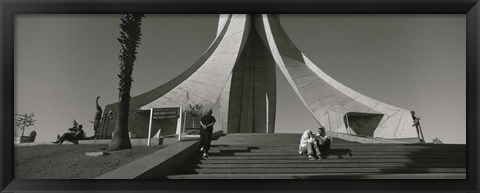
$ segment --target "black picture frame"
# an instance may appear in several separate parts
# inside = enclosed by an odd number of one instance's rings
[[[229,0],[102,0],[95,1],[89,0],[0,0],[0,7],[1,57],[0,74],[0,126],[0,191],[7,192],[108,192],[116,191],[121,192],[423,192],[427,191],[438,192],[479,192],[478,169],[479,153],[478,111],[479,81],[478,76],[479,72],[480,18],[480,4],[478,0],[274,0],[245,0],[241,1]],[[273,13],[364,14],[466,14],[467,50],[466,78],[467,126],[467,180],[461,180],[189,180],[34,180],[16,180],[12,177],[14,173],[13,150],[13,131],[14,103],[14,14],[46,14],[91,14],[95,13],[110,14],[128,13]]]

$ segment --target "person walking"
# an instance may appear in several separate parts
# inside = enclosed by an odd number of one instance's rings
[[[200,122],[201,126],[200,133],[200,151],[203,152],[203,157],[206,158],[208,157],[208,153],[211,143],[213,130],[213,126],[216,122],[215,118],[216,117],[212,116],[213,112],[211,109],[207,111],[207,115],[202,116]]]

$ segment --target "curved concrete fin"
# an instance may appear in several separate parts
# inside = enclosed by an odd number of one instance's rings
[[[131,98],[130,103],[129,130],[136,133],[138,137],[146,137],[146,132],[148,129],[149,115],[141,110],[147,110],[151,108],[180,106],[187,107],[190,105],[202,104],[204,109],[211,109],[219,97],[226,84],[234,65],[237,60],[247,38],[250,28],[250,21],[245,14],[221,14],[219,21],[219,26],[216,38],[206,51],[194,64],[181,74],[170,81],[143,94]],[[97,138],[110,138],[115,126],[116,113],[118,112],[118,103],[106,105],[104,113],[112,112],[114,116],[108,120],[102,121]],[[175,133],[175,130],[162,129],[162,135]],[[156,127],[162,127],[157,124]]]
[[[404,138],[417,137],[416,128],[412,126],[413,122],[408,110],[393,106],[367,97],[349,88],[330,77],[309,60],[294,44],[283,29],[278,16],[264,14],[260,17],[262,22],[256,22],[257,26],[257,31],[263,31],[260,35],[269,48],[277,64],[298,96],[319,123],[327,127],[330,131],[345,132],[351,131],[360,134],[367,134],[375,137],[394,138]],[[355,113],[355,117],[350,119],[355,127],[355,129],[349,128],[347,124],[349,120],[343,117],[349,113]],[[373,125],[377,128],[367,127],[362,131],[360,125]]]
[[[233,15],[221,15],[225,17],[227,18],[221,20],[226,22],[225,23],[223,28],[219,34],[218,33],[216,37],[212,43],[202,56],[191,66],[184,72],[168,82],[143,94],[133,97],[130,102],[131,109],[137,109],[142,106],[160,97],[171,90],[179,84],[189,77],[201,67],[212,54],[218,46],[225,35],[227,31],[229,25]]]
[[[224,19],[220,19],[220,26],[225,20],[224,34],[217,36],[218,44],[211,47],[211,51],[204,56],[205,60],[200,63],[198,68],[189,77],[183,76],[183,80],[170,90],[162,93],[157,92],[157,98],[139,108],[144,110],[157,107],[180,106],[188,107],[188,105],[192,105],[201,104],[204,109],[211,109],[218,99],[228,80],[231,72],[238,58],[244,44],[249,31],[250,22],[247,18],[247,15],[232,15],[228,22]],[[221,16],[226,17],[226,15]]]
[[[224,28],[225,30],[225,26],[229,25],[227,24],[231,17],[231,14],[220,14],[219,19],[217,31],[216,37],[220,36],[220,33],[221,35]]]

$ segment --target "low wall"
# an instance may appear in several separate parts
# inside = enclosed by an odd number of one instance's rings
[[[116,169],[94,179],[154,179],[161,178],[167,175],[172,174],[177,170],[197,152],[199,140],[198,139],[188,139],[177,142],[174,143],[153,153],[138,159],[126,165]],[[224,131],[216,131],[213,137],[216,138],[222,135]]]
[[[397,143],[401,144],[410,143],[417,143],[420,141],[417,139],[409,139],[411,138],[405,139],[388,139],[372,137],[356,135],[354,135],[342,133],[327,131],[328,136],[334,137],[348,141],[350,141],[362,143]]]
[[[138,159],[132,162],[114,170],[100,176],[94,179],[153,179],[157,177],[169,174],[173,172],[183,164],[187,159],[193,155],[198,145],[198,140],[192,140],[188,141],[181,141],[166,147],[144,157]]]

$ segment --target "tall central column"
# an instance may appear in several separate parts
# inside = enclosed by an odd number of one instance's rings
[[[228,121],[223,122],[224,131],[228,133],[274,133],[276,101],[276,83],[275,62],[270,52],[266,47],[255,28],[254,21],[254,16],[250,16],[250,31],[245,45],[233,69],[229,85],[224,91],[229,93],[221,96],[229,96],[229,100],[221,100],[228,104]]]

